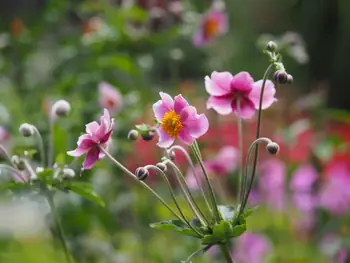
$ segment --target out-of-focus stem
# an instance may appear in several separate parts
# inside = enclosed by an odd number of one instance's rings
[[[45,153],[44,142],[40,132],[39,131],[36,127],[37,126],[32,125],[32,126],[35,131],[36,135],[38,139],[39,148],[41,161],[42,166],[45,166]]]
[[[239,187],[237,195],[237,203],[242,202],[243,196],[244,195],[242,190],[243,190],[243,165],[243,138],[242,123],[241,110],[240,99],[238,96],[236,102],[238,117],[237,121],[238,127],[238,135],[239,155]]]

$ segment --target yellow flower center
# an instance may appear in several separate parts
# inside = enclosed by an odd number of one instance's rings
[[[209,38],[214,37],[218,34],[219,26],[219,22],[215,19],[211,19],[207,21],[206,22],[204,25],[204,38]]]
[[[183,128],[183,126],[181,122],[180,117],[174,110],[172,110],[164,114],[162,121],[161,122],[161,126],[164,131],[172,138],[177,138]]]

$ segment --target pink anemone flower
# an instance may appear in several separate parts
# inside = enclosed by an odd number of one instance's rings
[[[244,119],[248,119],[254,116],[255,112],[259,107],[260,95],[263,81],[261,80],[255,82],[249,73],[245,72],[241,72],[234,76],[233,76],[228,72],[218,72],[214,71],[211,75],[211,77],[207,76],[205,78],[205,87],[210,96],[207,102],[207,109],[213,108],[218,113],[222,115],[227,115],[233,112],[238,116],[238,109],[237,105],[238,99],[240,106],[240,116]],[[276,92],[272,81],[268,80],[267,79],[262,100],[262,109],[266,109],[272,105],[277,100],[274,96]]]
[[[193,39],[193,44],[198,47],[203,46],[209,43],[215,39],[217,37],[224,34],[228,31],[228,26],[227,17],[226,13],[223,12],[218,10],[211,10],[204,16],[202,20],[199,28],[197,32],[194,34]]]
[[[106,82],[102,82],[98,85],[99,95],[99,103],[101,107],[106,109],[112,114],[114,114],[120,111],[122,107],[123,103],[122,102],[122,97],[118,90],[108,83]]]
[[[91,122],[86,125],[86,134],[80,136],[77,143],[78,146],[75,150],[67,152],[67,154],[74,157],[78,157],[86,153],[86,157],[83,163],[83,170],[91,169],[99,159],[103,158],[105,154],[101,152],[100,147],[107,149],[110,138],[113,131],[114,125],[114,119],[111,119],[108,110],[104,108],[104,115],[100,119],[100,125],[95,121]]]
[[[158,129],[159,141],[157,144],[159,147],[166,148],[172,145],[176,138],[188,145],[192,144],[194,140],[205,134],[208,130],[209,124],[208,120],[204,114],[198,115],[195,107],[189,105],[189,103],[180,95],[175,96],[174,100],[167,94],[163,92],[159,92],[161,98],[162,99],[153,104],[153,111],[156,119],[160,124]]]

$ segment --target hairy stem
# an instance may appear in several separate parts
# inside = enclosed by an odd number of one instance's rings
[[[231,257],[230,252],[228,248],[227,244],[220,244],[220,247],[225,259],[227,263],[234,263],[233,259]]]
[[[239,155],[239,164],[238,162],[239,168],[239,188],[237,194],[237,202],[242,202],[244,194],[243,191],[244,186],[243,185],[243,139],[242,123],[241,110],[240,99],[238,96],[236,102],[237,107],[238,119],[237,118],[238,130],[238,135]]]

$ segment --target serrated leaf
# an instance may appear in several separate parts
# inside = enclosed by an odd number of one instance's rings
[[[91,184],[84,182],[71,182],[65,184],[65,187],[76,194],[88,200],[96,203],[103,207],[105,207],[105,204],[101,197],[95,192],[93,187]]]
[[[233,227],[231,235],[231,238],[240,236],[241,235],[246,231],[246,225],[244,224],[242,225],[237,225]]]
[[[218,208],[219,211],[223,220],[228,221],[229,221],[233,220],[235,213],[235,209],[231,206],[229,206],[219,205]]]
[[[182,221],[178,220],[166,220],[168,221],[163,221],[155,223],[150,224],[151,229],[152,228],[170,231],[177,232],[177,233],[185,235],[194,237],[198,237],[198,235],[191,229],[185,224]]]
[[[202,244],[206,245],[211,244],[226,243],[229,238],[232,232],[232,227],[230,223],[226,221],[221,221],[220,223],[215,225],[213,229],[213,233],[208,235],[205,235],[202,239]]]

